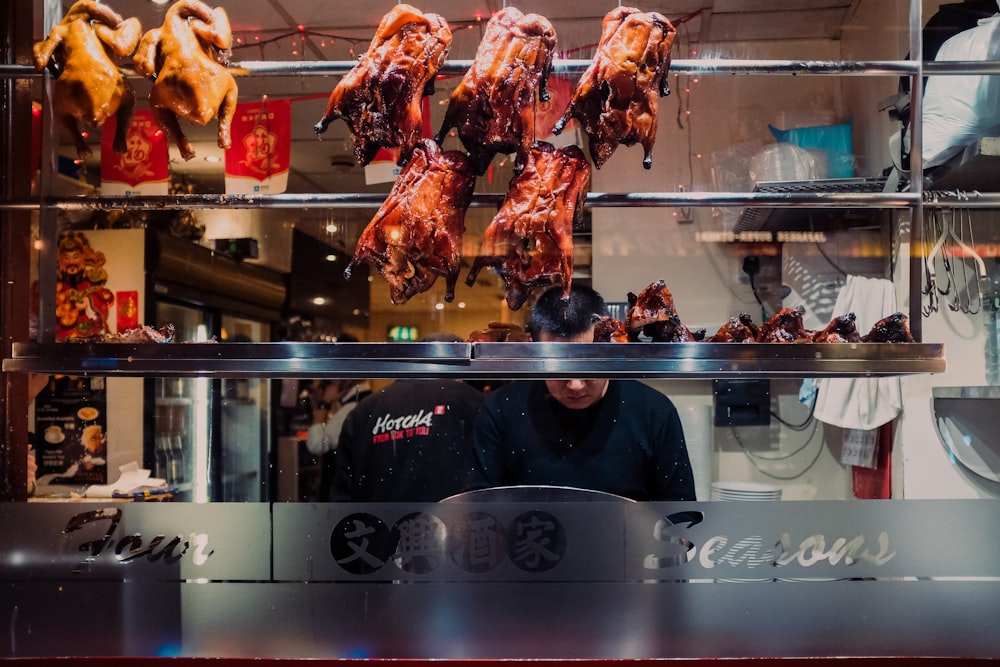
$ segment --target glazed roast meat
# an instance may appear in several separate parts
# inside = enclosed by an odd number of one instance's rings
[[[217,59],[218,53],[229,53],[232,37],[228,16],[222,7],[212,8],[198,0],[179,0],[167,9],[162,26],[147,32],[142,38],[134,57],[136,71],[154,81],[149,100],[154,119],[170,141],[177,145],[183,158],[190,161],[196,153],[179,125],[179,117],[199,125],[205,125],[214,118],[218,118],[217,145],[225,150],[231,146],[231,125],[238,98],[238,89],[235,79]]]
[[[759,342],[793,343],[810,342],[815,332],[804,328],[803,318],[805,311],[805,307],[801,305],[792,308],[782,308],[760,326]]]
[[[623,321],[607,316],[595,316],[594,342],[602,342],[625,343],[629,342],[628,335]]]
[[[539,99],[548,100],[547,82],[557,39],[555,31],[548,19],[536,14],[524,14],[514,7],[505,7],[496,13],[487,23],[472,65],[453,92],[436,140],[441,145],[450,129],[456,127],[459,138],[467,151],[477,174],[484,174],[496,153],[516,153],[514,172],[519,173],[524,169],[528,152],[535,139],[535,113],[536,91]]]
[[[836,317],[823,329],[815,333],[812,338],[812,342],[823,343],[852,343],[861,342],[861,337],[856,328],[856,315],[852,311],[844,315]]]
[[[516,324],[493,321],[488,323],[486,328],[476,330],[470,333],[467,339],[468,342],[530,342],[531,338],[524,329]]]
[[[511,180],[501,208],[486,229],[478,254],[467,276],[466,283],[472,286],[482,268],[492,267],[505,282],[505,299],[510,310],[519,310],[534,288],[559,283],[563,286],[563,300],[569,300],[573,268],[573,228],[583,214],[583,206],[590,183],[590,167],[581,149],[574,145],[557,148],[545,142],[537,142],[529,152],[525,169]]]
[[[725,324],[720,327],[713,336],[706,339],[706,342],[745,343],[753,343],[758,342],[759,331],[749,314],[745,313],[740,313],[738,317],[733,317]]]
[[[876,322],[868,333],[861,338],[862,342],[890,343],[913,343],[914,339],[908,325],[908,318],[903,312],[897,312]]]
[[[173,343],[175,334],[175,326],[169,323],[157,328],[147,325],[142,325],[116,333],[106,332],[85,337],[66,339],[74,343],[103,343],[136,344],[149,343],[160,344]]]
[[[691,342],[699,338],[684,326],[675,308],[673,297],[664,280],[661,279],[652,283],[638,294],[628,292],[627,297],[629,306],[625,321],[626,332],[630,341],[638,341],[641,333],[656,342]]]
[[[644,148],[643,166],[648,170],[652,164],[652,152],[657,130],[659,97],[669,94],[668,73],[676,29],[662,14],[620,6],[610,11],[603,20],[602,33],[594,59],[577,84],[569,105],[553,130],[557,135],[571,118],[579,120],[588,138],[590,156],[596,168],[601,168],[621,143],[629,147],[639,142]]]
[[[442,151],[431,139],[422,139],[413,150],[410,161],[403,169],[387,198],[360,236],[354,255],[345,272],[345,277],[350,277],[354,267],[366,261],[376,268],[388,282],[392,303],[403,304],[415,294],[427,291],[440,275],[446,279],[445,301],[452,301],[460,269],[462,240],[465,228],[465,215],[474,191],[475,176],[465,154],[459,151]]]
[[[674,342],[678,343],[687,342],[700,342],[705,340],[706,330],[702,328],[692,330],[682,323],[674,327],[669,338],[664,342]]]
[[[111,115],[116,117],[116,129],[112,149],[118,153],[126,153],[126,139],[135,104],[134,91],[112,59],[112,55],[127,56],[135,50],[141,35],[141,26],[137,18],[124,19],[107,6],[91,0],[80,0],[74,4],[60,22],[52,28],[47,38],[35,44],[33,48],[34,64],[39,71],[48,67],[56,77],[52,97],[54,115],[71,134],[79,158],[86,159],[92,155],[81,126],[98,129]]]
[[[381,148],[400,148],[399,164],[405,164],[422,136],[423,119],[420,99],[433,93],[435,76],[444,63],[452,42],[452,33],[446,20],[438,14],[421,12],[408,4],[400,4],[393,7],[382,19],[367,51],[335,87],[330,96],[323,116],[313,128],[317,134],[323,133],[332,121],[342,117],[348,122],[353,136],[355,158],[360,165],[368,165]]]

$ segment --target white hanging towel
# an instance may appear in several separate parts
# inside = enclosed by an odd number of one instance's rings
[[[815,418],[825,423],[844,428],[870,430],[889,422],[902,412],[901,386],[899,377],[885,378],[842,378],[818,379],[816,383],[818,392],[814,414]],[[878,320],[897,311],[893,284],[889,280],[849,275],[844,286],[838,295],[833,314],[837,317],[854,311],[856,317],[856,327],[864,336]]]

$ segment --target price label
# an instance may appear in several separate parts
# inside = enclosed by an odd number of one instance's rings
[[[870,430],[856,429],[845,429],[843,439],[841,457],[841,464],[871,468],[875,468],[875,457],[877,438],[877,429]]]

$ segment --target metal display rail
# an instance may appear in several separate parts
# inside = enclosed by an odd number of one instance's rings
[[[944,372],[946,364],[943,344],[904,343],[756,343],[752,344],[724,343],[326,343],[281,342],[277,343],[186,343],[164,344],[66,343],[15,343],[12,356],[3,362],[3,371],[78,374],[97,376],[143,376],[242,378],[417,378],[444,377],[514,379],[563,377],[622,377],[684,379],[729,379],[760,377],[872,377]]]

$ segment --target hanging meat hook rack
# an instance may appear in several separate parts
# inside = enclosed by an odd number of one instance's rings
[[[926,191],[924,197],[929,206],[925,213],[923,239],[937,238],[924,257],[926,279],[921,294],[928,298],[921,310],[925,317],[939,310],[939,297],[952,296],[947,305],[951,311],[972,315],[979,313],[983,304],[982,283],[989,279],[985,262],[975,249],[971,210],[962,204],[970,201],[970,196],[981,197],[981,193],[958,191]],[[938,284],[936,267],[939,258],[948,281],[944,287]],[[944,196],[956,200],[956,205],[948,209],[938,206],[939,202]],[[974,274],[970,275],[969,266],[970,260],[975,266]],[[969,235],[966,243],[966,229]]]

